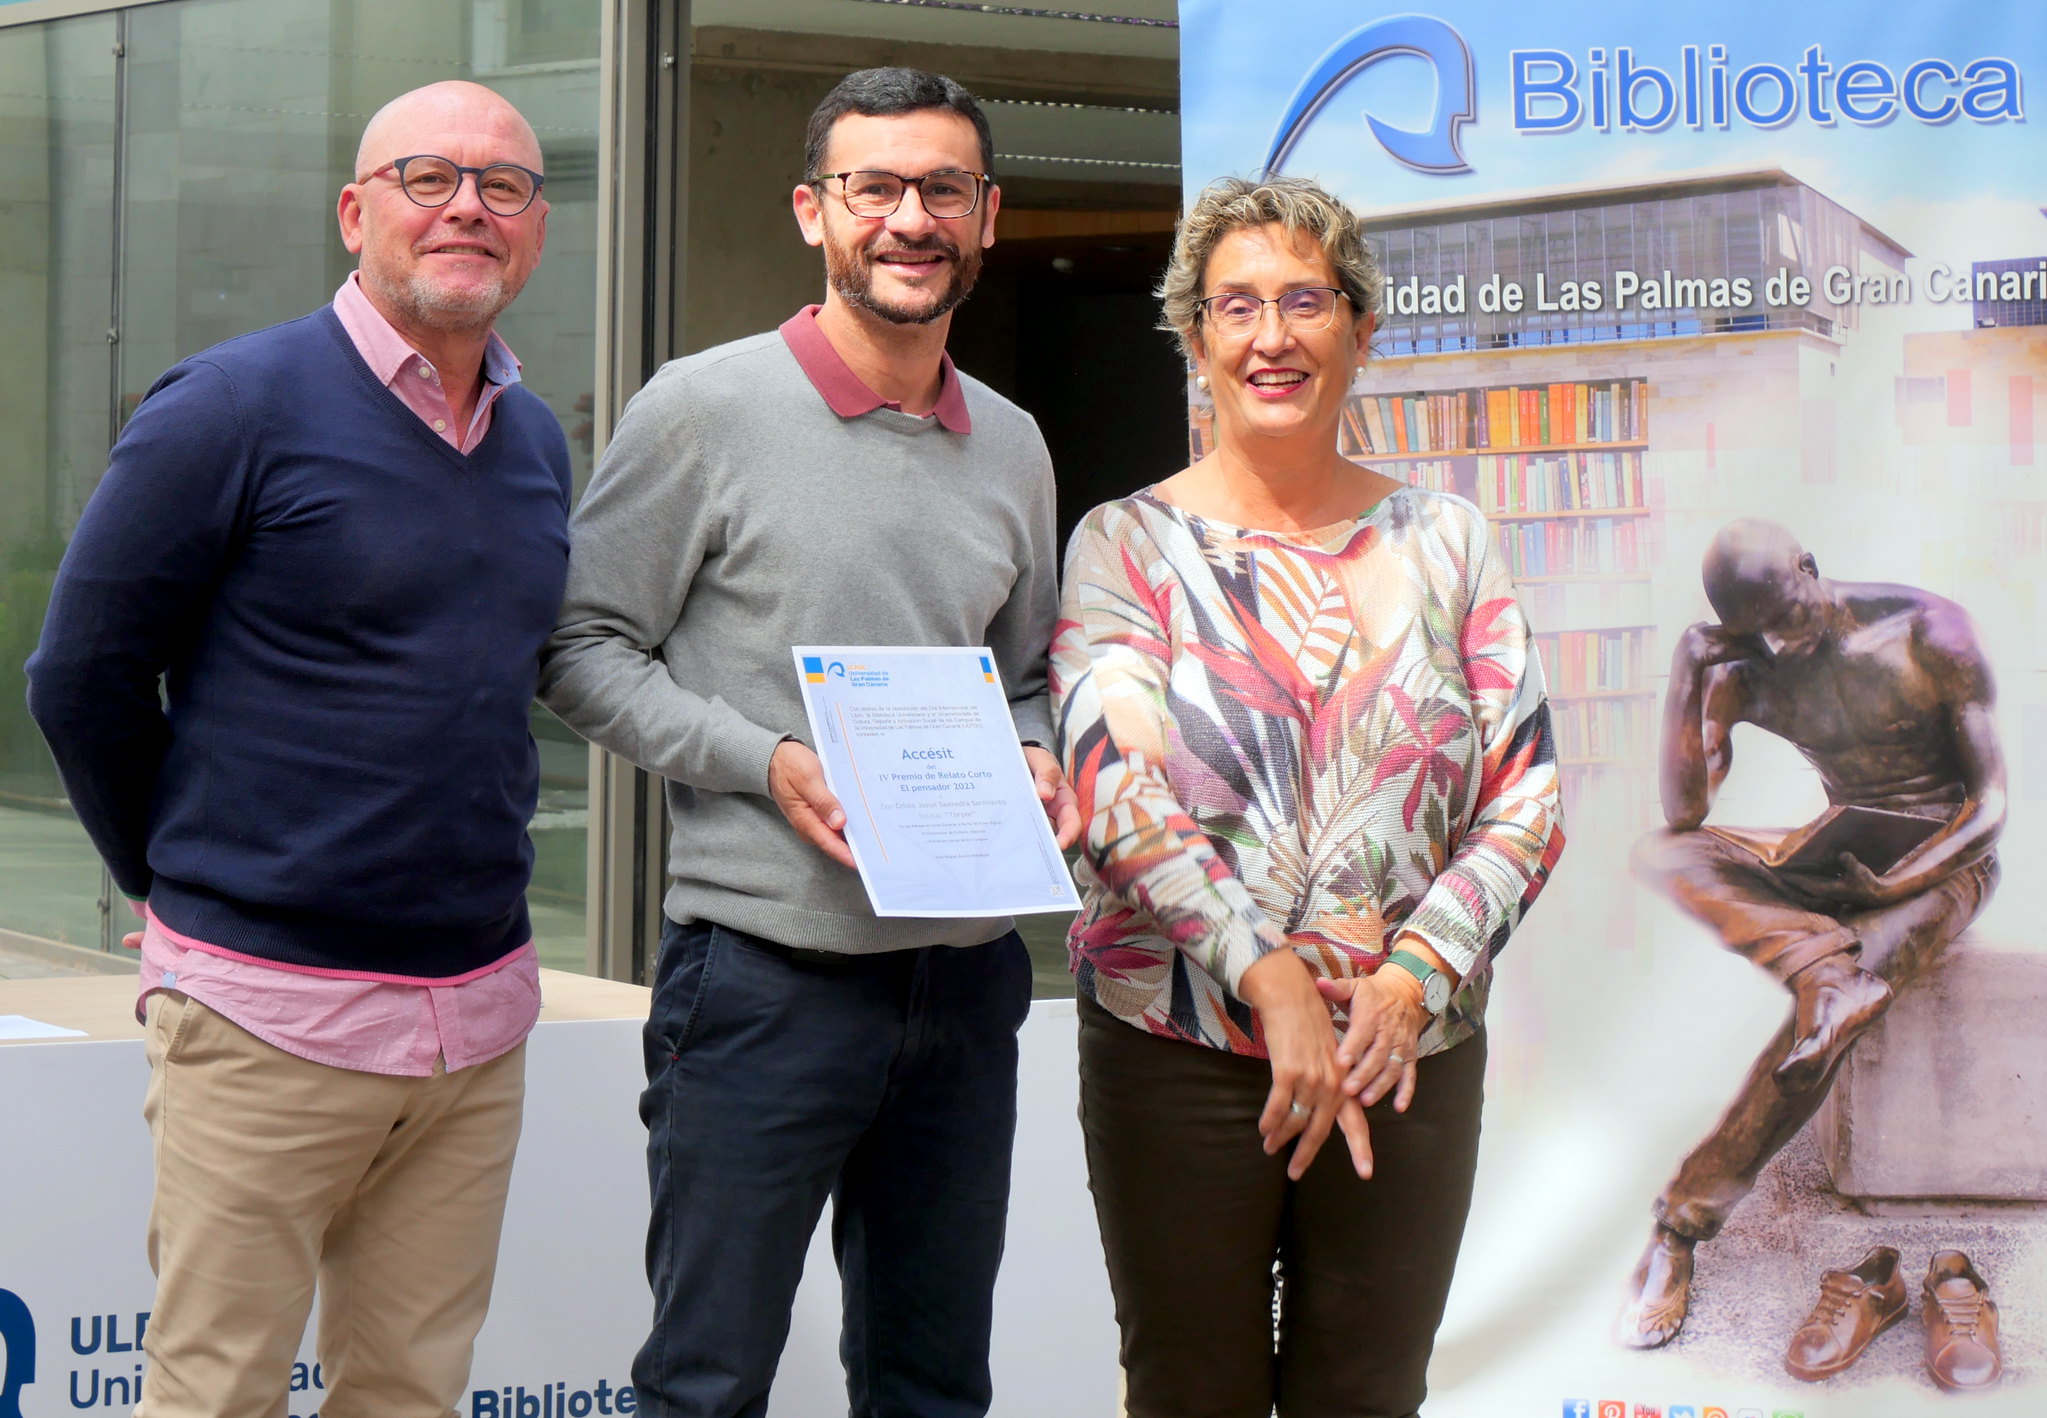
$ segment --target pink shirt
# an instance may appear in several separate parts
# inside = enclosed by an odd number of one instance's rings
[[[518,1046],[537,1020],[540,1004],[537,955],[531,943],[471,974],[427,982],[414,978],[280,966],[177,934],[147,912],[142,946],[141,999],[160,988],[178,990],[279,1049],[317,1063],[361,1072],[426,1077],[441,1059],[449,1073],[491,1060]]]
[[[450,1072],[491,1060],[518,1046],[538,1019],[540,999],[537,953],[530,942],[478,971],[445,980],[292,967],[243,955],[170,931],[139,903],[135,908],[144,919],[138,1016],[151,992],[175,988],[277,1048],[322,1065],[388,1075],[430,1077],[439,1061]],[[487,345],[476,411],[466,430],[459,430],[433,364],[413,350],[359,289],[357,273],[351,273],[334,297],[335,312],[370,369],[409,409],[461,452],[471,452],[489,431],[493,405],[505,386],[519,381],[518,360],[493,332]]]
[[[520,382],[520,363],[494,331],[488,338],[483,360],[483,381],[469,428],[460,431],[437,370],[430,361],[415,351],[360,290],[359,272],[351,272],[334,296],[333,305],[338,318],[374,375],[438,434],[464,454],[473,451],[489,431],[493,405],[505,387]]]

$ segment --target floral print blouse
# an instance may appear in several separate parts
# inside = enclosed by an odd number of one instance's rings
[[[1145,493],[1095,508],[1073,534],[1051,666],[1062,754],[1083,813],[1082,908],[1068,939],[1080,992],[1123,1020],[1154,1033],[1247,1055],[1265,1054],[1258,1020],[1235,993],[1245,969],[1271,949],[1291,948],[1319,975],[1342,978],[1376,970],[1400,930],[1418,933],[1464,978],[1447,1011],[1422,1037],[1424,1055],[1452,1046],[1477,1030],[1495,957],[1545,882],[1563,846],[1558,775],[1543,681],[1527,624],[1482,515],[1462,498],[1406,487],[1354,520],[1293,535],[1240,529],[1196,516]]]

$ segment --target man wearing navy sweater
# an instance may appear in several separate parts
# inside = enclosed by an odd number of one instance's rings
[[[158,380],[125,429],[63,561],[30,675],[30,699],[80,819],[139,916],[156,1187],[147,1243],[158,1278],[139,1413],[149,1418],[267,1418],[283,1412],[292,1363],[318,1286],[326,1418],[443,1418],[459,1401],[488,1298],[523,1095],[523,1042],[539,1011],[537,968],[524,899],[538,771],[525,716],[565,579],[570,466],[558,420],[528,391],[492,325],[540,261],[547,209],[534,131],[504,99],[474,84],[448,81],[397,98],[371,119],[337,211],[344,245],[361,260],[328,307],[189,357]]]

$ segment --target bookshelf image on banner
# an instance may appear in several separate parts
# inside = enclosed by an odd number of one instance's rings
[[[1648,587],[1656,524],[1642,464],[1648,444],[1648,384],[1635,378],[1350,396],[1344,408],[1341,441],[1344,456],[1415,485],[1467,497],[1486,515],[1533,626],[1549,693],[1568,813],[1592,796],[1609,797],[1631,818],[1642,814],[1642,777],[1654,768],[1656,690],[1649,685],[1656,659]]]

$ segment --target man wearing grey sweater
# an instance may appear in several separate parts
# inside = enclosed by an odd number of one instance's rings
[[[1078,833],[1078,814],[1053,754],[1044,661],[1056,611],[1052,473],[1032,418],[954,368],[943,351],[953,309],[972,286],[999,205],[986,119],[954,81],[910,69],[853,73],[813,113],[794,209],[804,240],[825,250],[827,298],[770,332],[666,364],[631,402],[573,522],[568,596],[543,669],[541,696],[567,724],[667,781],[673,832],[666,923],[645,1039],[652,1218],[648,1255],[656,1321],[633,1369],[640,1411],[662,1418],[751,1418],[764,1413],[808,1242],[829,1195],[844,1296],[843,1356],[853,1415],[974,1418],[992,1401],[987,1351],[1015,1125],[1016,1033],[1028,1005],[1030,965],[1009,920],[876,918],[841,833],[845,819],[809,746],[792,644],[987,645],[997,656],[1020,738],[1062,847]]]

